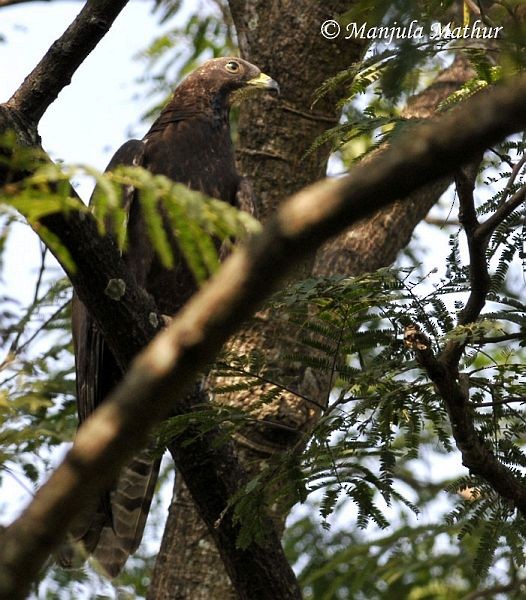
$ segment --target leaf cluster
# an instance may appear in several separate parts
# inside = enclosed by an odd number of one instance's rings
[[[279,502],[303,502],[312,494],[317,498],[322,523],[328,524],[344,498],[355,506],[354,525],[385,530],[392,523],[393,505],[419,513],[419,504],[413,501],[413,481],[408,494],[406,464],[420,456],[430,440],[443,453],[455,452],[448,416],[436,389],[404,343],[404,327],[416,322],[437,354],[452,339],[465,347],[458,377],[468,392],[478,434],[494,455],[523,481],[526,462],[523,445],[526,429],[523,407],[526,400],[524,353],[526,307],[521,298],[525,217],[521,208],[507,217],[491,236],[487,254],[492,283],[486,310],[474,324],[457,325],[457,318],[471,292],[471,279],[460,231],[450,237],[450,251],[443,273],[430,272],[421,277],[411,269],[385,269],[356,278],[336,277],[304,280],[275,295],[264,311],[265,319],[282,323],[275,331],[284,332],[295,342],[290,354],[280,356],[280,371],[293,374],[276,380],[273,359],[258,349],[244,356],[225,353],[216,368],[222,382],[214,391],[217,396],[234,391],[255,394],[262,384],[268,393],[260,398],[261,404],[274,402],[285,394],[296,393],[298,398],[319,411],[319,420],[286,456],[269,460],[258,476],[233,501],[237,516],[245,527],[240,544],[261,534],[252,516],[261,506]],[[442,482],[450,494],[448,502],[460,502],[443,525],[456,528],[464,545],[468,533],[477,543],[468,542],[475,571],[485,576],[504,546],[515,571],[523,568],[524,522],[514,507],[499,499],[486,483],[470,478]],[[494,195],[477,203],[480,220],[494,213],[513,192],[524,185],[522,171],[510,186],[510,169],[496,173],[492,162],[486,162],[480,179],[491,177]],[[326,402],[302,397],[294,383],[295,364],[323,374],[327,382]],[[523,142],[512,140],[493,150],[500,157],[500,165],[515,165],[524,152]],[[475,499],[455,500],[456,494],[468,485],[481,491]]]
[[[1,358],[0,363],[0,479],[14,481],[27,490],[27,484],[36,485],[50,463],[51,449],[72,438],[75,428],[73,393],[74,385],[70,337],[63,333],[69,328],[71,288],[68,281],[62,277],[57,277],[57,269],[48,259],[48,251],[42,245],[40,266],[36,274],[33,296],[28,303],[22,303],[8,293],[2,296],[3,306],[0,333]],[[12,233],[12,214],[3,210],[0,218],[4,224],[4,233],[6,242]]]
[[[260,230],[259,223],[247,213],[239,210],[227,203],[208,197],[181,184],[175,183],[162,175],[154,175],[142,167],[119,167],[113,172],[101,173],[88,167],[57,165],[48,163],[37,168],[35,172],[16,184],[9,184],[0,189],[0,204],[16,210],[24,216],[45,243],[61,261],[64,266],[74,272],[75,267],[68,251],[53,234],[42,225],[41,218],[60,211],[67,215],[69,211],[90,212],[96,218],[101,236],[108,233],[114,236],[121,250],[125,250],[127,245],[126,230],[129,208],[123,200],[123,190],[134,188],[140,204],[147,233],[163,265],[172,268],[176,259],[167,231],[168,227],[178,244],[179,248],[198,281],[202,281],[216,269],[219,263],[218,252],[221,244],[231,247],[234,239],[240,240]],[[70,182],[77,175],[88,175],[96,180],[96,188],[89,208],[80,203],[73,193]]]

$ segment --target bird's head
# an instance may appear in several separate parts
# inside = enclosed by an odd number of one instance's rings
[[[207,61],[186,78],[179,87],[190,93],[195,98],[205,96],[211,100],[215,106],[227,109],[234,103],[238,102],[257,91],[265,91],[275,94],[279,94],[279,86],[276,81],[264,73],[256,66],[245,60],[235,57],[224,57]]]

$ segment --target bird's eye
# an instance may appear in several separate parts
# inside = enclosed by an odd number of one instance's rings
[[[226,70],[232,73],[236,73],[239,71],[240,67],[239,63],[235,61],[229,61],[225,66]]]

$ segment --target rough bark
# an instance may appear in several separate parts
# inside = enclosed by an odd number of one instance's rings
[[[336,104],[340,90],[324,98],[311,110],[313,93],[328,78],[358,59],[364,48],[357,46],[339,46],[319,36],[319,26],[324,20],[346,10],[342,2],[323,3],[301,2],[267,10],[269,3],[235,1],[230,3],[243,55],[280,81],[282,97],[244,106],[240,116],[239,159],[241,171],[251,179],[264,217],[271,215],[276,209],[285,192],[290,193],[316,179],[325,171],[330,148],[325,147],[305,156],[315,139],[339,120]],[[270,387],[262,383],[258,391],[248,390],[220,398],[222,402],[248,410],[253,406],[253,414],[262,424],[251,427],[236,436],[238,457],[255,474],[271,453],[283,451],[299,441],[296,432],[310,430],[327,398],[330,385],[328,374],[311,370],[292,372],[289,364],[275,380],[294,379],[293,393],[281,395],[279,401],[261,409],[260,398]],[[449,184],[449,178],[422,189],[409,202],[397,203],[327,244],[317,255],[313,268],[313,275],[357,274],[389,264],[407,243],[415,226],[421,221]],[[164,540],[158,560],[171,565],[168,571],[188,573],[197,562],[187,562],[187,557],[177,550],[183,538],[197,548],[203,529],[190,506],[174,503],[167,521]],[[230,341],[231,349],[242,355],[256,348],[264,349],[269,364],[284,364],[279,358],[296,350],[294,343],[266,313]],[[459,60],[441,74],[428,89],[411,100],[405,112],[407,118],[429,118],[440,103],[470,76],[471,71],[465,61]],[[208,544],[208,568],[215,573],[223,595],[224,569],[216,549]],[[157,569],[153,580],[151,597],[167,599],[173,596],[161,580],[161,571]],[[179,597],[188,598],[209,593],[208,584],[199,591],[193,585]],[[278,530],[282,529],[289,507],[280,506],[275,513]],[[284,429],[263,425],[268,420],[284,425]],[[313,399],[314,403],[305,402],[298,394]],[[193,537],[187,521],[195,525]],[[190,579],[199,579],[196,572]]]
[[[57,236],[69,253],[76,268],[63,264],[80,298],[91,312],[124,370],[133,358],[152,338],[162,321],[153,301],[135,282],[126,269],[115,245],[110,238],[100,238],[93,218],[87,213],[80,201],[78,210],[72,209],[66,214],[48,215],[35,228],[45,227]],[[71,75],[107,30],[125,2],[108,2],[104,0],[91,0],[60,39],[55,43],[7,104],[0,106],[0,132],[13,132],[18,145],[40,151],[38,160],[49,160],[41,150],[37,130],[38,120],[63,87],[69,83]],[[15,539],[6,533],[4,563],[0,571],[0,598],[23,597],[36,571],[55,543],[60,533],[64,534],[71,516],[77,509],[76,496],[73,501],[60,505],[57,513],[46,519],[41,512],[50,506],[44,501],[28,512],[32,515],[29,527],[22,524]],[[299,593],[293,573],[283,556],[277,537],[268,548],[256,550],[258,556],[256,570],[261,576],[250,577],[250,564],[255,557],[251,550],[240,553],[233,543],[237,536],[234,531],[227,532],[229,519],[223,519],[225,528],[223,557],[228,564],[228,554],[236,554],[235,564],[230,572],[236,582],[238,571],[246,581],[238,584],[246,590],[239,595],[251,595],[247,589],[255,583],[266,590],[270,598],[285,596],[295,598]],[[206,501],[209,508],[223,506],[243,479],[243,471],[237,467],[237,462],[228,450],[212,453],[205,440],[201,446],[193,444],[191,457],[179,459],[192,466],[194,458],[212,477],[210,488],[224,500]],[[73,451],[70,464],[55,479],[58,489],[66,490],[80,479],[86,480],[85,496],[80,497],[80,503],[97,494],[103,484],[112,480],[111,469],[99,462],[103,474],[90,483],[90,472]],[[27,174],[28,164],[24,163],[24,171],[8,168],[0,169],[0,185],[10,183],[10,193],[16,193],[16,182]],[[218,468],[225,475],[226,487],[214,479],[214,473],[218,476]],[[211,521],[201,510],[201,517],[213,528],[218,511]],[[200,478],[189,473],[186,477],[199,488]],[[3,148],[2,153],[18,152],[17,148]],[[100,448],[95,440],[88,443],[92,450]],[[125,457],[127,445],[117,451]],[[142,430],[136,437],[136,442],[142,438]],[[58,499],[51,492],[51,502]],[[186,474],[186,468],[180,465],[180,470]],[[216,536],[222,537],[220,526]],[[117,297],[110,288],[120,292]],[[33,532],[38,539],[31,539]],[[207,460],[212,462],[207,469]]]
[[[242,162],[246,162],[248,166],[243,170],[248,171],[261,168],[259,165],[263,165],[267,175],[257,179],[258,186],[261,186],[260,192],[263,203],[262,207],[264,213],[269,214],[274,210],[275,205],[283,191],[292,191],[302,186],[302,184],[318,177],[323,171],[326,154],[326,150],[315,153],[307,160],[311,162],[305,167],[303,163],[298,164],[297,157],[303,155],[303,150],[309,147],[311,141],[327,126],[335,123],[330,113],[331,106],[333,106],[334,98],[327,98],[328,106],[324,108],[325,102],[315,108],[314,112],[305,110],[309,105],[303,105],[304,98],[297,98],[298,90],[293,91],[293,79],[290,80],[290,99],[285,98],[282,109],[282,115],[274,118],[276,116],[275,105],[270,104],[266,110],[267,114],[266,124],[268,123],[271,132],[275,131],[277,137],[281,132],[281,138],[276,137],[276,139],[284,139],[284,146],[282,146],[274,140],[264,142],[260,144],[261,140],[258,137],[262,130],[254,129],[254,123],[257,124],[257,120],[248,120],[242,121],[242,131],[256,132],[256,136],[254,139],[254,146],[250,145],[250,139],[244,141],[244,145],[245,149],[242,153]],[[288,51],[284,45],[281,51],[274,52],[273,47],[267,44],[264,48],[260,59],[253,58],[251,54],[250,39],[256,47],[261,40],[258,34],[252,35],[254,30],[258,30],[258,23],[253,21],[247,20],[245,26],[250,32],[246,34],[246,39],[241,40],[247,56],[252,60],[263,66],[265,71],[271,73],[275,72],[279,79],[279,71],[273,71],[273,69],[281,69],[283,65],[272,62],[284,56],[280,53]],[[56,95],[52,89],[48,89],[48,96],[42,96],[38,86],[32,89],[27,86],[26,90],[29,94],[25,99],[24,103],[26,107],[26,111],[23,116],[28,120],[35,121],[48,104],[53,100]],[[76,236],[76,232],[75,228],[66,227],[61,223],[59,218],[59,222],[56,227],[59,233],[61,233],[72,243]],[[279,19],[275,27],[283,37],[286,40],[291,31],[286,28],[277,29],[283,19]],[[299,134],[298,138],[292,137],[288,137],[286,133],[291,123],[295,123],[291,130],[299,129]],[[68,72],[64,71],[64,77],[57,82],[57,94],[62,85],[68,84]],[[299,73],[303,73],[304,66],[303,61],[299,60],[295,53],[294,58],[295,62],[293,66],[298,69],[300,69]],[[292,25],[305,25],[303,11],[298,16],[296,20]],[[314,78],[321,76],[323,80],[327,75],[327,70],[320,69],[320,70],[312,74]],[[322,10],[323,16],[317,24],[317,30],[319,27],[319,22],[325,18],[333,15],[329,12],[324,12],[328,9],[326,3]],[[304,90],[304,85],[309,84],[310,80],[308,77],[305,79],[299,78],[300,82],[299,90]],[[229,530],[228,535],[223,539],[223,543],[233,540],[232,530]],[[238,5],[238,9],[242,10],[241,14],[243,19],[247,13],[246,8],[248,7]],[[286,7],[287,15],[295,6],[299,6],[299,3]],[[122,324],[124,323],[121,315],[112,321]],[[299,425],[305,425],[306,422],[304,416],[300,416]],[[231,573],[235,573],[239,571],[239,565],[236,567],[231,567]],[[296,171],[297,177],[290,178],[291,169]],[[82,282],[78,284],[81,289],[86,287],[86,281]],[[273,7],[272,14],[276,13],[274,16],[278,17],[277,8]],[[252,107],[259,115],[261,107]],[[184,510],[184,517],[187,521],[190,515]],[[194,598],[199,596],[185,595],[179,597]],[[171,567],[168,562],[164,567],[165,571]],[[191,472],[187,475],[190,479],[196,474]],[[323,41],[326,44],[331,44],[334,49],[335,43]],[[309,53],[316,53],[313,49],[309,47]],[[213,526],[208,518],[208,526],[213,528]],[[267,14],[268,6],[265,6],[265,12],[261,14]],[[284,43],[279,39],[275,47],[278,47],[278,43]],[[415,202],[415,208],[419,208],[419,203]],[[117,336],[122,338],[122,330]],[[81,269],[81,278],[85,271]],[[289,185],[283,180],[288,179]],[[431,197],[437,192],[432,191]],[[93,248],[88,250],[88,256]],[[114,250],[109,250],[111,256]],[[99,295],[101,290],[95,290]],[[91,43],[88,39],[85,44]],[[302,141],[299,146],[297,141]],[[387,221],[392,220],[392,215]],[[34,74],[38,76],[38,70]],[[337,65],[336,59],[333,64]],[[65,57],[62,54],[61,60]],[[45,76],[45,69],[42,75]],[[255,8],[257,3],[253,3]],[[266,22],[262,25],[266,27]],[[60,47],[55,49],[60,51]],[[254,49],[254,54],[258,51]],[[104,253],[99,256],[104,257]],[[104,326],[104,316],[102,319]],[[223,576],[223,581],[227,580]],[[208,580],[213,579],[208,576]],[[266,64],[270,65],[267,67],[264,66]],[[245,126],[250,125],[249,129]],[[303,5],[299,8],[305,8]],[[327,109],[328,113],[323,111]],[[259,334],[256,334],[255,340]],[[244,590],[248,593],[251,591]],[[319,129],[319,133],[315,132]],[[171,595],[170,597],[178,597]],[[412,217],[413,220],[417,217]]]
[[[66,216],[63,212],[43,217],[35,229],[43,226],[57,236],[68,251],[75,266],[74,270],[65,266],[65,270],[83,302],[88,306],[122,367],[126,368],[134,357],[153,337],[160,328],[161,316],[153,300],[143,289],[138,287],[134,279],[128,271],[116,245],[110,237],[101,238],[95,221],[78,198],[79,210],[70,210]],[[20,145],[29,146],[39,151],[36,127],[28,126],[25,120],[21,119],[19,111],[8,108],[0,105],[0,133],[8,131],[14,132]],[[27,174],[0,169],[0,186]],[[111,282],[120,282],[123,292],[120,298],[112,298],[108,292]],[[70,189],[71,196],[75,196],[75,191]]]
[[[198,374],[192,370],[200,363],[202,369],[207,362],[203,354],[200,360],[189,359],[192,369],[191,379],[179,377],[168,386],[150,390],[153,394],[150,409],[145,402],[138,413],[123,406],[113,412],[110,404],[104,404],[105,421],[91,423],[85,436],[81,434],[61,469],[26,512],[27,518],[15,523],[6,531],[2,541],[4,553],[0,558],[0,598],[12,600],[23,597],[42,564],[66,531],[74,516],[107,485],[113,481],[117,471],[133,449],[144,444],[153,419],[158,422],[170,414],[192,411],[191,396],[185,396]],[[245,475],[229,446],[216,447],[213,431],[195,440],[195,432],[189,431],[178,440],[179,446],[174,449],[178,471],[183,474],[200,509],[199,513],[221,551],[221,555],[240,598],[250,599],[255,588],[261,598],[300,598],[300,593],[294,575],[284,556],[279,540],[269,520],[267,543],[263,546],[254,543],[241,551],[234,545],[240,530],[229,515],[219,519],[229,500],[245,480]],[[79,296],[96,319],[124,370],[138,352],[149,343],[162,321],[153,301],[136,283],[127,270],[115,245],[109,237],[100,238],[93,217],[80,208],[64,214],[59,213],[43,218],[40,223],[53,232],[69,252],[77,268],[70,270],[63,264]],[[0,111],[0,126],[15,132],[20,143],[32,145],[39,139],[35,131],[19,119],[18,112],[3,106]],[[155,402],[159,398],[168,398],[175,388],[181,394],[182,406]],[[106,292],[111,281],[121,281],[122,296],[117,298]],[[131,373],[131,389],[140,394],[146,380],[135,380]],[[159,371],[158,356],[146,368],[149,377]],[[162,364],[169,353],[161,348],[158,352]],[[11,183],[24,173],[9,172]],[[125,405],[129,394],[124,392],[120,399]],[[183,330],[181,342],[184,347],[188,341]],[[203,312],[208,316],[213,312],[210,306]],[[111,437],[119,430],[121,438]],[[129,419],[136,420],[138,430]],[[122,420],[119,409],[126,415]]]
[[[182,477],[176,476],[172,501],[169,510],[169,521],[174,516],[179,526],[166,528],[152,578],[155,583],[149,590],[148,598],[155,600],[159,598],[206,600],[217,598],[224,600],[236,597],[229,578],[224,568],[219,570],[210,565],[210,555],[217,556],[220,561],[219,554],[207,527],[199,516],[187,487],[182,483]]]
[[[306,155],[312,144],[324,131],[338,123],[340,116],[336,103],[346,92],[341,88],[325,96],[313,106],[314,93],[326,80],[359,60],[365,50],[364,40],[352,39],[326,40],[320,33],[320,27],[323,22],[349,10],[354,2],[335,0],[320,2],[313,0],[286,0],[281,2],[264,0],[229,0],[230,7],[236,28],[241,54],[262,68],[279,82],[281,91],[280,98],[262,103],[253,101],[246,103],[240,116],[238,154],[241,171],[251,178],[263,220],[274,213],[281,200],[324,175],[330,148],[326,146]]]
[[[282,189],[291,192],[319,175],[325,168],[327,148],[303,158],[312,141],[326,129],[336,124],[335,95],[326,98],[311,110],[312,93],[353,51],[358,57],[362,48],[343,48],[316,37],[317,28],[309,22],[311,2],[274,3],[240,0],[230,0],[243,55],[279,79],[285,95],[278,101],[245,107],[240,118],[239,161],[242,171],[252,180],[264,218],[272,214],[282,197]],[[338,274],[357,275],[391,264],[409,241],[414,229],[440,197],[453,179],[448,178],[421,189],[405,202],[398,202],[329,242],[317,253],[312,272],[315,277]],[[268,418],[293,429],[308,430],[317,416],[317,405],[323,404],[327,395],[327,375],[309,370],[296,376],[295,391],[315,400],[315,404],[302,402],[293,394],[284,394],[273,407],[265,407],[266,415],[258,408],[254,413],[261,419]],[[473,74],[464,60],[459,59],[441,74],[430,87],[412,99],[404,113],[407,118],[430,118],[439,104]],[[297,436],[273,427],[256,426],[236,437],[238,456],[255,471],[270,453],[282,450],[297,442]],[[293,344],[283,345],[284,336],[264,314],[251,328],[245,328],[230,344],[235,351],[244,354],[255,348],[264,348],[269,364],[284,364],[280,358],[294,350]],[[183,511],[172,510],[166,528],[175,544],[162,546],[161,554],[170,553],[172,569],[185,559],[177,553],[178,527],[188,518],[195,524],[194,544],[203,530],[188,504]],[[262,383],[259,391],[233,394],[225,400],[231,405],[244,408],[259,404],[259,399],[268,388]],[[318,24],[341,10],[341,6],[334,2],[317,7]],[[222,565],[214,548],[210,546],[209,566],[221,581]],[[326,60],[328,48],[335,49],[327,64],[315,72],[317,61]],[[184,539],[192,539],[191,529],[184,527]],[[186,597],[190,598],[196,589],[192,589]],[[282,371],[283,378],[291,374]]]
[[[238,150],[240,172],[249,175],[263,220],[275,213],[280,200],[318,179],[325,173],[330,148],[326,146],[313,153],[306,154],[314,141],[325,131],[338,123],[341,114],[336,104],[344,92],[340,90],[325,97],[312,108],[313,94],[324,81],[358,60],[364,50],[363,40],[329,42],[319,34],[321,22],[349,9],[349,3],[341,0],[320,3],[315,0],[290,0],[279,3],[266,0],[230,0],[230,7],[237,31],[242,55],[280,83],[280,98],[263,97],[245,102],[240,112]],[[205,581],[199,586],[203,552],[207,553],[207,571],[214,573],[219,586],[212,596],[224,598],[234,597],[231,587],[225,587],[224,566],[209,536],[203,546],[203,527],[190,504],[173,500],[151,587],[150,598],[162,599],[210,597],[209,582]],[[313,407],[298,403],[293,393],[287,396],[269,416],[290,429],[252,427],[250,432],[239,433],[237,451],[246,465],[255,465],[254,472],[270,452],[281,450],[298,440],[294,432],[302,429],[314,416]],[[245,329],[233,342],[240,353],[252,347],[254,338],[269,348],[276,334],[274,324],[263,314],[251,327]],[[256,403],[267,388],[263,384],[256,394],[246,393],[235,397],[232,402],[245,408]],[[197,559],[188,561],[188,555],[178,550],[183,542],[196,549]],[[178,595],[172,595],[177,573],[183,573],[189,587],[177,584]],[[307,393],[318,396],[323,392],[317,388]],[[182,485],[179,493],[186,494]],[[258,418],[263,418],[259,407]]]

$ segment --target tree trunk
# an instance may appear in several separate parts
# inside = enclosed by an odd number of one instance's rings
[[[148,597],[152,599],[167,598],[178,600],[190,599],[197,600],[210,600],[214,598],[225,600],[234,599],[235,595],[229,578],[222,566],[216,547],[207,527],[198,515],[188,490],[182,481],[182,476],[176,474],[173,497],[169,511],[168,522],[176,525],[166,527],[153,575],[154,584],[151,588]],[[210,564],[213,557],[214,563]]]
[[[281,199],[324,175],[330,149],[326,146],[306,155],[312,144],[323,132],[337,124],[340,114],[335,105],[345,91],[337,90],[312,107],[313,94],[323,82],[358,60],[365,49],[350,40],[328,41],[319,34],[321,22],[350,9],[349,3],[336,1],[319,3],[314,0],[287,1],[279,3],[262,0],[230,0],[230,6],[237,30],[242,55],[278,81],[283,92],[279,99],[260,98],[246,102],[240,114],[238,152],[240,171],[251,179],[263,220],[275,211]],[[194,509],[183,483],[176,487],[181,499],[172,503],[153,579],[149,598],[159,600],[212,598],[233,598],[219,555]],[[371,219],[327,244],[318,253],[315,263],[304,267],[304,274],[327,275],[338,273],[358,274],[390,264],[409,240],[414,228],[438,199],[450,182],[445,181],[420,192],[427,198],[424,208],[421,202],[407,203],[379,213]],[[293,390],[317,402],[310,405],[293,393],[283,393],[259,418],[283,423],[289,430],[309,431],[319,413],[317,406],[325,404],[329,383],[326,373],[315,373],[310,369],[292,372],[288,365],[284,378],[289,380],[292,374],[296,382]],[[237,436],[237,451],[243,463],[254,473],[273,453],[286,450],[299,440],[297,436],[272,427],[256,426]],[[255,323],[247,327],[230,345],[240,354],[250,352],[253,348],[264,349],[268,363],[279,364],[279,357],[289,353],[295,342],[288,339],[288,348],[284,347],[282,332],[264,312]],[[439,103],[468,78],[469,70],[464,61],[457,61],[454,66],[442,73],[432,86],[412,100],[406,110],[406,116],[430,117]],[[248,411],[252,405],[259,407],[259,396],[266,390],[263,384],[260,390],[230,394],[220,400]],[[281,506],[275,520],[281,529],[289,509]]]
[[[332,93],[311,109],[313,94],[325,80],[358,60],[363,50],[361,43],[347,41],[329,42],[319,34],[322,21],[348,10],[349,3],[340,0],[320,3],[315,0],[290,0],[278,3],[265,0],[231,0],[230,6],[236,27],[242,55],[279,82],[281,90],[279,99],[264,97],[244,102],[240,113],[238,152],[240,171],[251,179],[262,219],[274,212],[280,200],[321,177],[325,172],[330,149],[327,145],[305,157],[307,151],[318,136],[338,123],[340,112],[336,107],[338,96]],[[219,555],[190,503],[175,500],[171,507],[148,598],[157,600],[180,599],[192,600],[201,598],[220,599],[234,597],[226,592],[224,569]],[[240,436],[242,443],[238,450],[242,458],[248,454],[256,465],[275,450],[276,444],[259,432],[253,432],[257,439]],[[295,427],[303,427],[311,412],[299,410],[296,401],[281,404],[281,419],[289,418]],[[256,332],[247,329],[239,339],[249,344],[265,335],[265,327],[259,327]],[[188,492],[181,485],[177,492],[189,500]],[[183,551],[187,544],[195,550],[196,556]],[[278,447],[287,447],[289,440],[279,439]],[[238,397],[234,399],[237,404],[248,399]],[[183,579],[177,579],[178,572]]]

